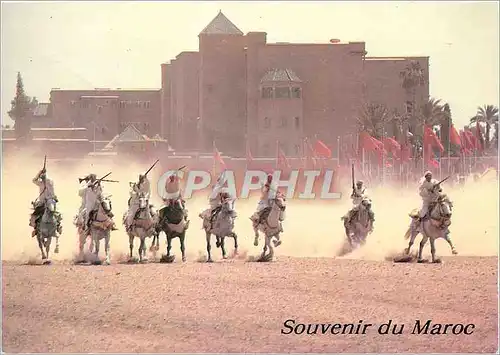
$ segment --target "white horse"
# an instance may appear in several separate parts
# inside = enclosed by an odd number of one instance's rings
[[[157,222],[157,215],[153,206],[149,204],[149,200],[145,196],[143,192],[138,195],[138,209],[134,218],[133,223],[130,229],[127,233],[129,237],[129,244],[130,250],[129,259],[132,260],[133,256],[134,238],[136,237],[140,239],[140,245],[138,250],[139,258],[139,262],[147,262],[148,260],[146,256],[146,239],[155,235],[155,230]],[[127,215],[127,211],[123,216],[123,224],[126,224]]]
[[[430,239],[432,260],[433,263],[439,263],[440,259],[436,258],[435,239],[442,238],[446,240],[450,246],[453,254],[458,254],[448,234],[448,228],[451,224],[452,209],[453,204],[445,194],[440,194],[436,202],[430,206],[430,218],[425,217],[422,221],[419,221],[419,209],[414,209],[409,215],[412,219],[411,223],[404,237],[406,239],[410,238],[408,248],[405,249],[405,253],[409,254],[412,246],[417,235],[421,233],[423,236],[419,249],[418,256],[418,262],[426,262],[422,258],[422,251],[428,239]]]
[[[281,225],[282,214],[286,211],[286,199],[281,193],[277,193],[276,197],[270,201],[270,207],[266,207],[261,213],[259,221],[254,228],[255,236],[253,245],[258,246],[259,238],[259,232],[262,232],[265,236],[265,242],[263,251],[258,261],[273,261],[274,250],[271,244],[271,240],[273,241],[274,247],[278,247],[281,243],[280,234],[282,230]],[[268,254],[265,253],[269,250]]]
[[[211,255],[211,236],[216,235],[216,247],[221,249],[223,259],[227,259],[227,256],[225,246],[225,237],[232,237],[234,240],[234,255],[238,253],[238,239],[237,234],[233,232],[234,228],[234,221],[236,217],[236,213],[234,209],[234,199],[229,197],[225,197],[221,204],[214,212],[211,216],[206,216],[201,213],[199,217],[203,219],[203,228],[206,234],[207,252],[208,255],[207,262],[213,262]]]
[[[36,235],[38,243],[42,256],[42,261],[45,265],[50,263],[49,255],[51,242],[53,237],[57,238],[56,239],[56,247],[54,252],[57,253],[59,248],[59,244],[58,240],[59,238],[57,234],[57,225],[58,221],[61,217],[59,213],[56,210],[56,202],[52,199],[47,199],[42,207],[44,209],[42,217],[38,223],[36,231]]]
[[[344,224],[345,232],[348,244],[344,244],[344,250],[342,254],[348,253],[365,244],[367,236],[373,231],[373,219],[372,202],[368,197],[364,197],[356,210],[350,212],[341,218]],[[350,219],[349,217],[350,213],[354,213]]]
[[[106,257],[105,262],[106,266],[110,264],[110,233],[114,223],[111,218],[112,216],[112,206],[110,198],[103,196],[97,200],[96,208],[92,214],[90,226],[90,234],[93,242],[94,252],[96,259],[95,263],[99,264],[100,241],[104,238],[105,244],[105,253]]]

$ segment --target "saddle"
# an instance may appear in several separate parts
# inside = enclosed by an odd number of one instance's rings
[[[271,207],[266,207],[260,212],[259,217],[258,223],[260,224],[261,223],[265,221],[268,217],[271,211]]]
[[[212,223],[216,217],[220,212],[222,210],[222,206],[218,206],[212,210],[209,221],[211,222],[209,223]]]

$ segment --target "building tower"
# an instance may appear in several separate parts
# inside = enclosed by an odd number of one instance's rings
[[[222,153],[233,155],[244,155],[245,147],[246,117],[246,67],[245,36],[221,11],[218,14],[199,35],[200,70],[199,77],[199,109],[204,149],[211,149],[213,141]]]

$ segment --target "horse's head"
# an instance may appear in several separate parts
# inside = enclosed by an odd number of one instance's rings
[[[145,209],[147,206],[148,208],[149,202],[147,197],[142,191],[138,196],[139,204],[139,208],[141,209]]]
[[[225,212],[232,212],[233,210],[233,204],[234,200],[229,196],[224,196],[221,203],[221,210]]]
[[[51,212],[49,213],[54,213],[56,210],[56,204],[55,200],[51,199],[47,199],[45,203],[45,207],[46,211]]]
[[[101,199],[101,205],[105,212],[111,212],[112,208],[112,204],[109,196],[103,196]]]
[[[361,205],[364,209],[369,210],[371,210],[372,203],[371,199],[367,198],[369,197],[364,197],[362,201],[361,200]]]
[[[286,207],[286,199],[284,195],[280,193],[277,193],[276,196],[273,201],[274,201],[274,203],[280,210],[285,211]]]
[[[440,194],[437,201],[437,206],[435,207],[439,208],[439,212],[441,216],[447,219],[451,218],[453,205],[451,201],[446,194]]]

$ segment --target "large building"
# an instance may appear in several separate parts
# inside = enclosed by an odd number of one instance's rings
[[[132,123],[141,131],[150,136],[157,134],[168,139],[171,145],[178,150],[209,150],[214,143],[225,154],[242,156],[247,142],[255,156],[274,156],[277,141],[286,155],[299,155],[303,138],[317,136],[334,147],[338,137],[354,132],[356,128],[356,116],[365,103],[384,104],[389,110],[405,114],[409,102],[419,103],[427,100],[429,94],[428,77],[428,57],[382,58],[366,57],[365,42],[342,42],[337,40],[315,44],[267,43],[266,32],[250,32],[245,34],[220,12],[199,35],[199,52],[183,52],[170,62],[161,65],[161,90],[122,90],[98,89],[90,91],[52,90],[47,114],[54,126],[84,127],[98,139],[110,139]],[[427,78],[426,83],[410,93],[403,88],[400,74],[413,61],[418,62]]]

